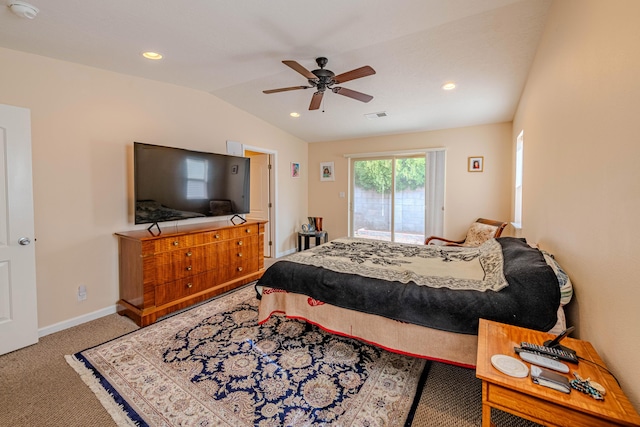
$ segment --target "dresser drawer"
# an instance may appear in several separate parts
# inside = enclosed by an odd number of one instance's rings
[[[231,237],[231,233],[229,229],[220,229],[222,230],[217,230],[209,232],[203,233],[201,234],[202,238],[202,243],[205,244],[219,242],[227,240]]]
[[[251,256],[256,252],[255,250],[258,240],[258,235],[253,236],[245,236],[225,242],[225,246],[223,254],[219,260],[221,263],[228,264],[228,262],[237,258],[240,256]]]
[[[240,225],[235,228],[229,229],[231,235],[230,236],[231,239],[242,238],[248,236],[258,235],[259,229],[258,224],[252,224],[248,225]]]
[[[178,249],[182,249],[200,245],[224,241],[231,238],[231,230],[227,229],[221,229],[195,234],[190,234],[182,236],[171,237],[158,239],[154,242],[154,249],[156,253],[159,253]]]
[[[245,236],[242,238],[231,240],[225,243],[225,250],[220,253],[219,263],[223,265],[222,269],[224,276],[224,281],[231,280],[244,276],[258,269],[259,262],[257,254],[258,235],[254,236]]]
[[[230,280],[247,275],[258,270],[258,260],[254,257],[250,258],[248,257],[241,260],[239,259],[225,267],[226,275],[226,279]]]
[[[179,236],[163,238],[158,239],[154,241],[155,252],[160,253],[174,250],[187,248],[195,244],[194,239],[194,235],[186,235],[182,236]]]
[[[156,286],[155,293],[155,301],[157,307],[171,302],[194,294],[208,289],[214,285],[218,280],[216,271],[208,271],[208,272]]]
[[[171,251],[158,254],[155,257],[156,277],[157,283],[162,283],[199,274],[209,270],[218,268],[220,264],[219,258],[220,256],[218,248],[222,248],[223,242],[216,244],[211,244],[181,249]]]

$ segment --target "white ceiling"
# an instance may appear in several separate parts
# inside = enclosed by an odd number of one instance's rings
[[[41,11],[34,20],[19,18],[6,7],[0,8],[0,46],[183,86],[210,93],[308,142],[313,142],[457,127],[508,121],[512,119],[541,35],[551,0],[305,0],[28,0]],[[329,58],[327,68],[338,74],[366,65],[373,67],[377,74],[341,84],[347,88],[372,95],[375,99],[366,103],[326,91],[320,110],[307,111],[314,90],[299,90],[266,95],[261,90],[308,84],[304,77],[283,64],[281,60],[294,60],[310,70],[316,69],[315,59],[318,55]],[[149,61],[139,55],[144,51],[156,51],[165,55],[162,61]],[[440,88],[446,81],[455,81],[458,87],[446,93]],[[367,119],[364,114],[387,112],[387,118]],[[288,115],[294,110],[302,116],[294,120]]]

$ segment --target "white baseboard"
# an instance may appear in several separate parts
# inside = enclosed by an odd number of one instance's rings
[[[51,334],[88,322],[117,312],[115,304],[113,306],[102,309],[80,316],[70,319],[48,326],[38,329],[38,338]]]
[[[291,249],[290,249],[284,252],[282,252],[278,254],[276,254],[276,258],[279,258],[296,252],[298,250],[295,248]]]

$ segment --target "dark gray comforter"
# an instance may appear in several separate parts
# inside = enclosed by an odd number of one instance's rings
[[[538,330],[550,330],[556,323],[560,297],[558,280],[552,268],[546,263],[542,253],[537,249],[531,248],[524,239],[505,237],[496,239],[501,247],[504,260],[503,270],[508,286],[498,291],[455,290],[439,287],[419,286],[412,282],[404,283],[333,271],[325,268],[288,261],[284,259],[273,264],[258,281],[257,285],[285,290],[306,295],[335,306],[383,316],[400,321],[452,332],[477,335],[479,317]],[[353,259],[355,272],[358,267],[358,261]]]

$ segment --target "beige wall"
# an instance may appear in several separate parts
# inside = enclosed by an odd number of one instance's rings
[[[340,193],[349,194],[348,161],[344,154],[387,152],[431,148],[446,148],[446,183],[444,236],[462,239],[471,222],[480,217],[509,220],[510,216],[511,172],[511,134],[512,128],[511,123],[488,125],[427,132],[382,136],[349,140],[309,144],[309,216],[323,216],[323,229],[327,230],[331,238],[348,236],[348,197],[340,198]],[[321,162],[335,162],[335,181],[320,181],[320,166]],[[468,156],[484,156],[484,173],[467,172]]]
[[[206,93],[0,48],[0,103],[25,107],[31,109],[38,305],[39,327],[45,327],[115,305],[118,298],[117,242],[112,233],[135,228],[130,207],[132,197],[132,142],[136,141],[225,153],[227,139],[257,147],[277,151],[278,198],[276,252],[283,253],[295,247],[292,231],[307,213],[306,176],[292,181],[288,176],[290,161],[298,161],[306,166],[308,144]],[[77,301],[77,286],[87,286],[88,299],[82,303]]]
[[[553,252],[571,277],[575,287],[575,299],[570,307],[570,322],[577,326],[576,335],[591,342],[621,383],[636,408],[640,409],[640,248],[639,214],[640,210],[640,149],[638,116],[640,112],[640,32],[638,25],[640,3],[636,0],[563,0],[554,2],[543,38],[514,122],[513,139],[522,128],[524,132],[523,234]]]

